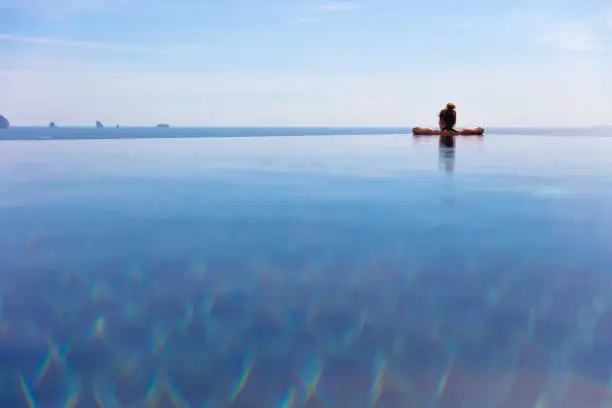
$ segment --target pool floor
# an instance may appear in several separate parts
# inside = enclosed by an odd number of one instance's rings
[[[608,210],[612,192],[612,138],[501,136],[459,139],[454,150],[440,149],[436,139],[397,135],[141,140],[4,141],[0,147],[0,407],[229,407],[384,408],[388,407],[475,408],[612,407],[612,213]]]

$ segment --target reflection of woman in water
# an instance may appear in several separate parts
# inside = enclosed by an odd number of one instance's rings
[[[440,147],[453,148],[455,147],[455,136],[453,135],[440,135],[439,139]]]
[[[439,166],[441,170],[443,167],[446,172],[454,172],[455,163],[455,159],[454,136],[440,136],[439,157]],[[452,145],[444,145],[442,139],[444,138],[449,138],[453,139]]]
[[[447,103],[446,107],[439,112],[439,125],[441,133],[439,138],[440,152],[440,163],[441,167],[444,167],[447,172],[454,172],[455,150],[455,133],[459,133],[454,128],[457,119],[456,115],[455,104],[451,103]]]

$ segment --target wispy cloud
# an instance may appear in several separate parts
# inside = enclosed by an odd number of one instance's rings
[[[154,54],[159,54],[163,53],[163,50],[152,49],[134,46],[101,42],[77,41],[62,39],[42,37],[30,37],[4,33],[0,33],[0,41],[5,41],[44,45],[51,46],[66,47],[104,50],[129,53]]]
[[[591,52],[604,50],[609,47],[612,36],[608,23],[612,23],[612,14],[606,16],[604,12],[584,17],[580,20],[567,19],[563,17],[535,12],[516,12],[510,14],[509,17],[515,26],[520,28],[520,35],[531,37],[536,44],[571,52]]]
[[[605,19],[604,24],[610,29],[612,29],[612,9],[610,9],[605,16]]]
[[[361,8],[360,4],[353,2],[326,2],[310,8],[304,12],[302,16],[293,20],[293,23],[302,24],[313,23],[321,20],[323,16],[328,14],[352,11]]]
[[[293,23],[298,24],[307,24],[316,22],[320,20],[318,17],[302,17],[294,20]]]
[[[83,15],[101,13],[117,13],[132,16],[150,15],[152,13],[164,13],[199,12],[208,5],[206,1],[188,0],[175,0],[171,1],[165,0],[0,0],[0,9],[14,10],[39,19],[48,20],[69,20],[75,18],[83,18]]]
[[[18,10],[34,16],[46,19],[60,19],[72,15],[85,12],[94,12],[104,10],[112,4],[118,2],[118,0],[56,0],[52,1],[44,0],[4,0],[0,2],[0,8]]]
[[[318,10],[325,13],[332,12],[337,12],[354,10],[360,7],[357,3],[349,2],[329,2],[318,6]]]
[[[563,24],[545,34],[538,37],[537,41],[542,44],[553,46],[564,50],[573,51],[594,51],[600,48],[601,43],[603,39],[592,27],[585,24],[576,22],[576,23]]]

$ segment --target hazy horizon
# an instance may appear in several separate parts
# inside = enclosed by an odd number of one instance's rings
[[[347,125],[340,124],[331,126],[319,125],[315,124],[302,126],[262,125],[228,125],[214,126],[202,124],[203,125],[177,125],[167,124],[172,128],[191,128],[195,129],[200,128],[204,129],[217,128],[243,128],[247,129],[252,128],[273,128],[316,129],[365,129],[369,128],[378,129],[399,129],[403,128],[410,132],[415,125],[411,124],[401,125],[392,125],[378,124],[361,126]],[[531,126],[527,125],[516,124],[514,125],[490,125],[487,129],[565,129],[569,130],[578,129],[590,129],[607,128],[612,127],[612,124],[598,124],[581,126],[571,125],[560,126],[548,124],[536,125]],[[115,129],[117,124],[122,128],[133,128],[137,129],[150,128],[156,128],[158,123],[135,125],[126,125],[111,123],[102,123],[105,129]],[[86,129],[95,128],[96,121],[90,123],[68,124],[61,124],[54,122],[57,128],[65,128]],[[10,128],[49,128],[49,123],[45,124],[15,124],[11,123]]]
[[[602,0],[590,0],[585,3],[517,2],[486,5],[477,0],[465,1],[459,8],[448,0],[433,4],[415,1],[371,0],[335,2],[309,0],[248,2],[244,0],[231,0],[221,4],[184,0],[171,4],[161,0],[59,0],[51,3],[43,0],[0,0],[0,87],[0,112],[15,126],[43,126],[54,120],[59,125],[88,126],[98,119],[106,125],[149,126],[164,122],[176,126],[290,126],[294,127],[437,126],[436,115],[447,101],[458,104],[458,127],[559,126],[596,126],[612,123],[612,5]]]

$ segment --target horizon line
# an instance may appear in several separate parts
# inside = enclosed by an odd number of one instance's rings
[[[170,125],[167,127],[158,127],[158,124],[152,125],[122,125],[118,124],[120,128],[208,128],[210,129],[217,128],[291,128],[295,129],[306,128],[317,129],[315,128],[338,129],[362,129],[367,128],[392,129],[405,128],[409,130],[418,125],[322,125],[207,125]],[[537,128],[560,129],[576,129],[612,127],[612,124],[569,125],[511,125],[495,124],[495,125],[482,126],[489,129],[502,128]],[[110,125],[98,128],[94,125],[78,125],[78,124],[58,126],[57,123],[55,129],[75,128],[82,129],[117,129],[117,125]],[[8,129],[15,128],[38,128],[51,129],[50,125],[13,125],[11,124]]]

